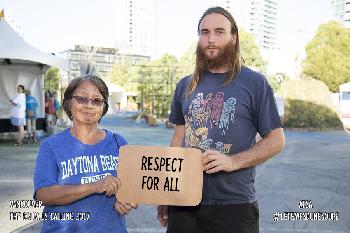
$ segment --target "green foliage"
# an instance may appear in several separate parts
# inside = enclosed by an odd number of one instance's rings
[[[337,115],[333,110],[325,106],[320,105],[305,101],[292,99],[287,99],[285,106],[285,115],[286,113],[285,122],[285,127],[302,128],[314,128],[318,129],[337,128],[342,128],[342,124]]]
[[[61,77],[59,71],[59,69],[55,67],[50,67],[46,72],[44,76],[44,88],[46,91],[51,90],[49,91],[54,91],[58,92],[59,88],[59,84]]]
[[[130,59],[126,59],[121,62],[123,63],[115,64],[113,67],[111,72],[108,78],[112,81],[111,82],[124,88],[126,91],[131,92],[136,92],[137,90],[138,69],[136,66],[132,66]]]
[[[298,80],[294,79],[287,79],[282,83],[280,89],[276,92],[281,96],[287,99],[296,99],[314,103],[320,105],[326,106],[330,108],[333,107],[329,89],[324,83],[318,80],[310,78],[307,78]]]
[[[273,75],[269,75],[268,74],[267,79],[270,85],[274,91],[275,92],[279,89],[283,81],[287,79],[287,76],[285,74],[281,73],[278,73]]]
[[[319,129],[334,128],[341,128],[342,125],[337,115],[333,109],[329,88],[321,81],[309,78],[310,79],[294,80],[286,79],[281,85],[281,86],[277,92],[277,94],[285,98],[285,126],[295,128],[315,128]]]
[[[350,29],[344,27],[339,23],[335,21],[331,21],[325,24],[320,25],[313,39],[308,44],[306,47],[306,51],[307,57],[303,64],[303,73],[306,75],[322,81],[327,85],[332,92],[338,92],[339,85],[350,81]]]
[[[169,54],[165,54],[158,60],[152,61],[141,66],[138,71],[139,77],[138,87],[138,91],[140,94],[140,102],[143,102],[145,112],[157,115],[159,117],[167,117],[171,102],[171,98],[175,87],[175,78],[179,72],[178,71],[179,67],[177,66],[178,62],[177,58],[174,56]]]
[[[193,42],[186,52],[182,55],[178,63],[178,71],[179,71],[176,77],[176,79],[177,81],[182,78],[193,73],[195,68],[196,54],[196,50],[197,42]]]
[[[267,66],[267,62],[263,60],[260,54],[259,49],[255,42],[253,35],[251,33],[247,32],[243,29],[240,29],[239,34],[240,47],[241,55],[245,61],[245,65],[257,68],[260,72],[265,73],[266,73]]]

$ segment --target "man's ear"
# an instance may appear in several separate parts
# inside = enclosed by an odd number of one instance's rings
[[[233,47],[234,46],[235,46],[237,39],[237,35],[235,34],[233,34],[231,39]]]

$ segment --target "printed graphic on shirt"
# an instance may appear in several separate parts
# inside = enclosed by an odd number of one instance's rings
[[[104,174],[98,175],[87,177],[82,177],[81,180],[81,184],[93,183],[103,179],[104,178],[109,175],[111,175],[110,173],[106,173]]]
[[[224,101],[224,92],[218,92],[216,93],[209,93],[204,97],[204,93],[197,93],[196,97],[192,101],[189,106],[189,110],[187,115],[185,115],[185,128],[186,132],[185,143],[188,147],[199,147],[206,150],[211,149],[219,151],[222,153],[229,153],[232,144],[225,144],[219,140],[213,140],[212,136],[209,140],[208,135],[211,133],[218,134],[223,139],[226,134],[226,131],[235,123],[236,99],[231,97]]]
[[[87,174],[103,172],[108,171],[116,171],[118,163],[118,157],[110,155],[99,155],[89,156],[83,155],[85,156],[79,156],[65,160],[60,162],[61,168],[61,181],[75,175],[82,174]],[[107,175],[111,173],[106,173],[102,174],[82,177],[81,183],[88,183],[95,182],[103,178]]]

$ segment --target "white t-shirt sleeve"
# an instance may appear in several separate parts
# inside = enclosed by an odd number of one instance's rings
[[[18,118],[25,118],[26,102],[26,98],[24,93],[21,93],[15,97],[12,102],[16,104],[16,106],[13,106],[12,112],[12,116]]]
[[[284,116],[284,98],[277,95],[275,95],[276,102],[278,110],[279,116]]]

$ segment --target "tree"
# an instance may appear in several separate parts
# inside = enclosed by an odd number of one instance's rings
[[[139,78],[138,89],[140,96],[141,100],[141,104],[144,104],[146,112],[154,114],[163,117],[167,116],[169,108],[171,101],[172,93],[174,86],[174,78],[178,72],[178,61],[176,57],[172,55],[168,54],[164,54],[159,60],[152,61],[144,64],[138,70]]]
[[[44,76],[44,87],[46,91],[51,90],[49,91],[54,91],[58,92],[59,88],[59,82],[61,78],[59,71],[59,69],[55,67],[50,67],[47,71]]]
[[[287,74],[281,73],[277,73],[272,75],[267,75],[267,79],[270,85],[274,91],[274,92],[278,91],[281,86],[281,85],[284,81],[288,79],[289,78],[285,75]]]
[[[245,61],[245,65],[257,68],[259,71],[265,73],[266,71],[267,62],[262,59],[259,49],[255,42],[253,35],[251,33],[247,32],[243,29],[240,29],[239,34],[240,47],[241,55]]]
[[[136,92],[137,90],[138,69],[137,67],[133,66],[130,60],[128,59],[124,59],[121,63],[115,64],[112,68],[110,75],[110,78],[111,82],[124,88],[126,91],[131,92]]]
[[[320,25],[313,39],[306,45],[306,54],[307,56],[303,64],[303,74],[324,82],[332,92],[338,92],[339,85],[350,81],[350,29],[346,28],[336,21],[331,21],[327,23]]]
[[[182,55],[179,61],[179,68],[178,70],[179,72],[176,78],[177,81],[187,75],[189,75],[193,73],[195,68],[196,54],[196,50],[197,42],[192,42],[192,43],[185,53]]]

